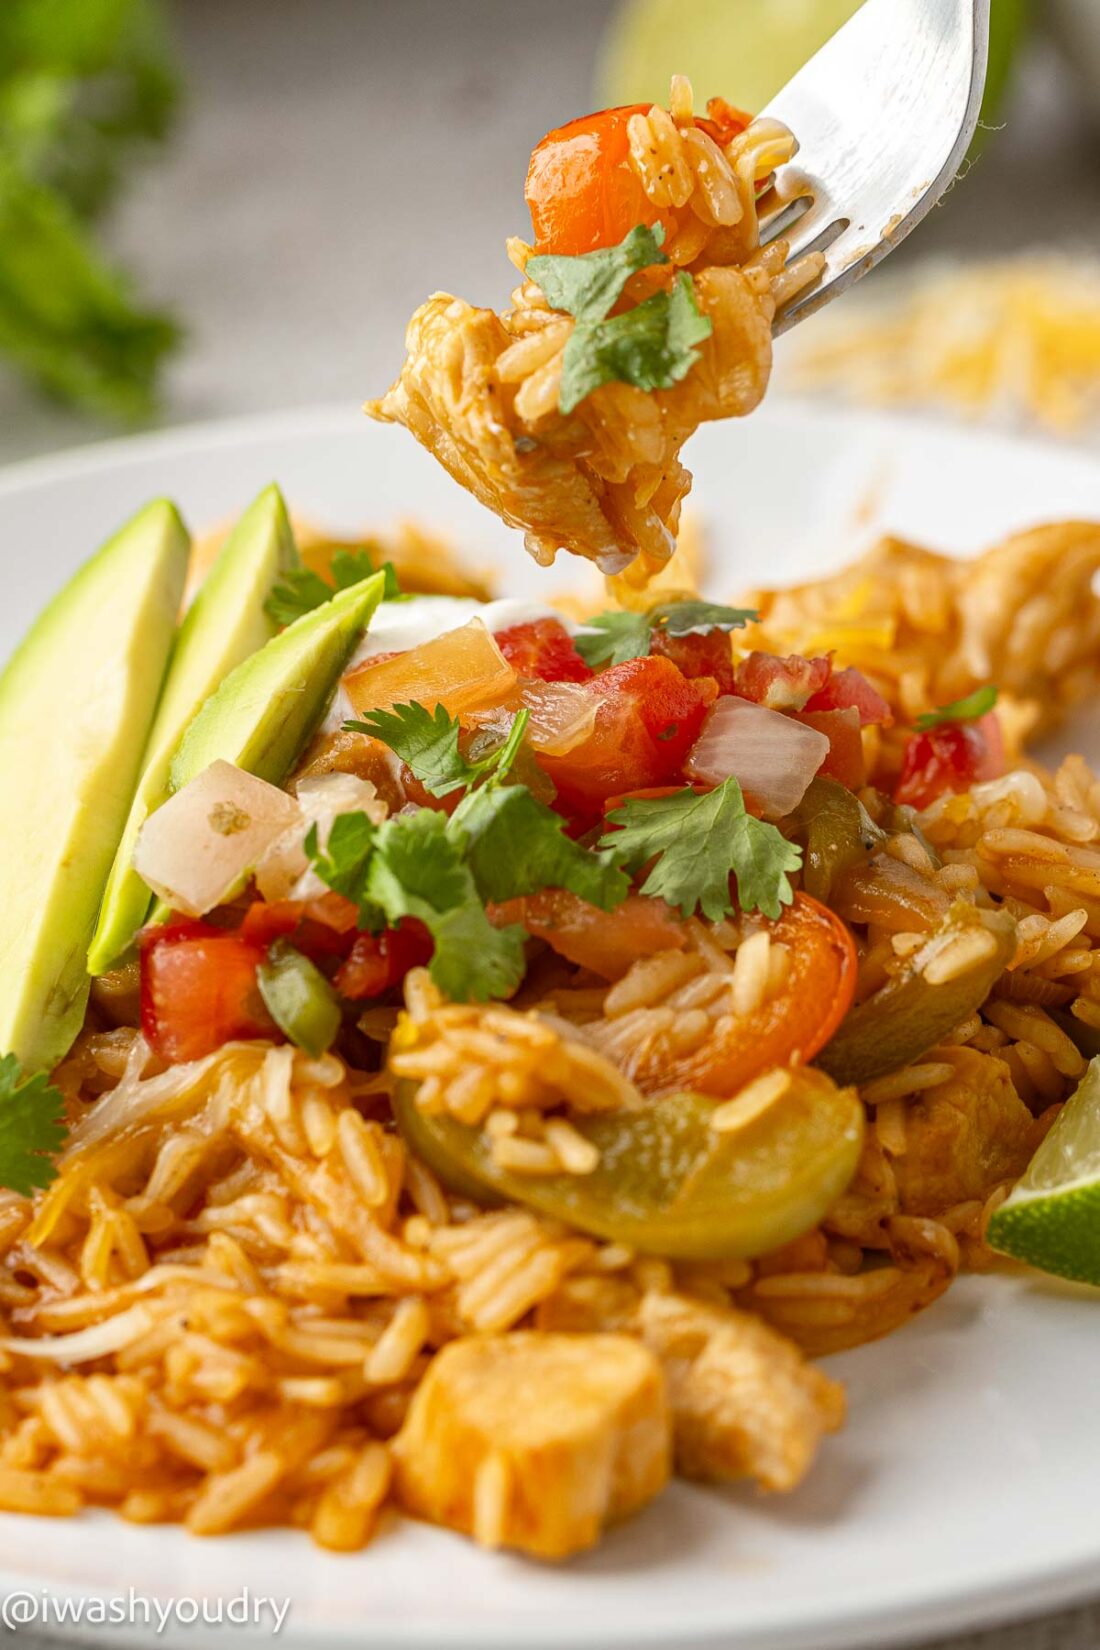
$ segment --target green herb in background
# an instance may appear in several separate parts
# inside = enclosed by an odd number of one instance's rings
[[[161,362],[180,337],[172,319],[139,303],[125,274],[109,265],[97,247],[92,221],[115,198],[125,164],[140,149],[165,137],[176,104],[177,84],[165,32],[161,0],[0,0],[0,356],[48,393],[90,411],[128,421],[150,412]]]

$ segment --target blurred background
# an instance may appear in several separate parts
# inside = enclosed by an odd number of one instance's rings
[[[600,104],[664,97],[672,69],[692,75],[698,106],[712,93],[754,109],[858,6],[858,0],[324,0],[0,0],[0,462],[125,430],[330,401],[354,403],[381,390],[398,369],[405,319],[427,292],[442,287],[496,306],[513,284],[503,239],[529,229],[521,192],[529,150],[547,129]],[[966,174],[919,232],[831,318],[802,329],[780,345],[780,387],[943,405],[953,414],[1044,425],[1077,440],[1095,433],[1100,396],[1100,0],[993,0],[994,40],[984,129]]]

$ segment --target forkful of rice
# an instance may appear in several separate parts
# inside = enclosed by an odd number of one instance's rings
[[[869,0],[755,119],[714,96],[697,115],[689,81],[674,74],[668,107],[644,104],[601,110],[550,132],[532,153],[525,189],[534,239],[511,239],[507,250],[522,279],[500,314],[440,292],[417,309],[407,328],[405,364],[388,393],[365,408],[372,417],[405,425],[457,480],[508,524],[521,528],[535,561],[546,565],[564,548],[642,586],[673,557],[682,502],[692,483],[680,450],[700,423],[749,414],[763,397],[770,376],[773,339],[830,301],[883,258],[930,210],[954,178],[977,125],[987,56],[989,0]]]

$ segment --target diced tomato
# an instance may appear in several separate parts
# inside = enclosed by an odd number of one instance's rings
[[[402,981],[412,968],[425,964],[431,958],[433,947],[427,929],[416,919],[406,919],[395,929],[388,929],[376,936],[361,932],[356,938],[349,955],[335,976],[334,984],[343,997],[353,1001],[379,997]]]
[[[693,633],[683,636],[670,636],[665,630],[655,629],[651,639],[651,652],[669,659],[689,679],[711,677],[717,682],[719,694],[733,693],[735,686],[735,676],[732,655],[732,645],[728,633],[715,629],[705,633]]]
[[[896,802],[924,809],[945,793],[966,791],[974,784],[1000,777],[1006,767],[1003,739],[997,714],[991,711],[975,721],[947,722],[928,730],[915,732],[907,741],[901,773],[893,796]]]
[[[860,725],[865,726],[875,724],[888,727],[892,725],[894,718],[887,703],[861,672],[855,668],[849,667],[831,673],[821,688],[815,691],[804,707],[809,712],[824,712],[854,709],[859,713]]]
[[[767,927],[773,941],[786,947],[789,969],[783,988],[748,1015],[724,1017],[697,1050],[675,1057],[659,1037],[640,1044],[633,1060],[628,1060],[629,1075],[646,1091],[683,1088],[716,1096],[731,1096],[762,1071],[810,1061],[835,1033],[853,1001],[858,967],[855,945],[849,929],[838,916],[802,892],[796,894],[792,905]]]
[[[533,150],[525,184],[525,199],[530,211],[537,252],[573,255],[617,244],[638,224],[654,225],[661,215],[648,198],[629,160],[628,121],[634,113],[647,113],[649,104],[636,104],[609,109],[579,118],[548,133]]]
[[[240,930],[241,938],[266,948],[277,938],[294,936],[295,947],[314,960],[324,956],[345,956],[351,948],[357,925],[357,910],[352,902],[334,892],[312,901],[287,900],[275,902],[255,901],[245,915]]]
[[[547,618],[519,624],[494,634],[497,645],[518,676],[552,682],[562,681],[577,682],[587,681],[594,674],[577,650],[569,633],[559,621]]]
[[[754,651],[738,664],[735,675],[735,692],[740,696],[774,710],[802,710],[813,696],[823,689],[830,676],[832,662],[826,657],[805,658],[800,656],[782,657]]]
[[[608,913],[563,890],[547,890],[490,907],[490,919],[499,927],[520,922],[529,933],[547,942],[554,951],[577,965],[612,980],[620,978],[636,960],[658,951],[682,949],[687,941],[684,923],[663,900],[633,894]]]
[[[177,943],[187,940],[219,936],[226,931],[207,920],[192,918],[173,913],[167,922],[151,924],[138,932],[136,943],[140,954],[155,946]]]
[[[170,1063],[196,1060],[214,1052],[229,1040],[279,1037],[259,993],[256,970],[266,954],[263,947],[208,924],[179,922],[146,931],[140,940],[142,1029],[152,1048]]]
[[[818,772],[821,776],[831,777],[852,790],[856,790],[866,782],[866,776],[859,710],[851,708],[823,711],[810,709],[793,713],[794,719],[824,734],[830,741],[829,753]]]
[[[649,199],[629,158],[628,125],[632,114],[647,114],[651,104],[641,103],[602,110],[577,119],[548,133],[532,152],[525,185],[525,197],[531,216],[537,252],[572,255],[618,244],[636,225],[662,223],[669,237],[677,221],[672,210],[659,211]],[[706,115],[694,122],[722,147],[749,124],[752,118],[719,98],[709,100]]]
[[[651,656],[612,666],[592,678],[591,689],[603,698],[591,734],[567,754],[559,757],[539,756],[539,764],[557,787],[559,804],[569,811],[598,815],[607,796],[673,782],[680,774],[684,760],[699,731],[708,705],[718,696],[716,683],[708,678],[690,681],[665,657]]]

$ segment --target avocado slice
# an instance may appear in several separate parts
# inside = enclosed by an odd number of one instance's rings
[[[385,571],[370,576],[295,621],[232,672],[190,725],[170,766],[170,790],[176,793],[217,760],[225,760],[274,784],[282,784],[325,714],[337,684],[385,591]],[[170,912],[164,901],[157,901],[149,921],[164,922]]]
[[[260,650],[277,629],[263,607],[279,578],[299,561],[281,491],[273,485],[266,488],[240,518],[202,584],[178,631],[156,716],[143,757],[143,770],[108,882],[87,964],[90,974],[103,974],[117,961],[147,917],[153,898],[131,863],[140,825],[169,795],[169,766],[186,730],[209,697],[241,662]]]
[[[383,594],[386,574],[378,572],[334,596],[331,600],[298,619],[237,667],[205,704],[188,729],[170,766],[170,786],[174,793],[220,758],[274,784],[281,784],[322,719],[339,680]]]
[[[188,562],[189,537],[173,505],[163,500],[149,504],[83,566],[39,617],[0,676],[0,790],[6,845],[0,860],[0,1052],[15,1054],[26,1069],[50,1068],[67,1052],[82,1023],[89,985],[85,959],[105,883],[127,814],[172,646]]]

